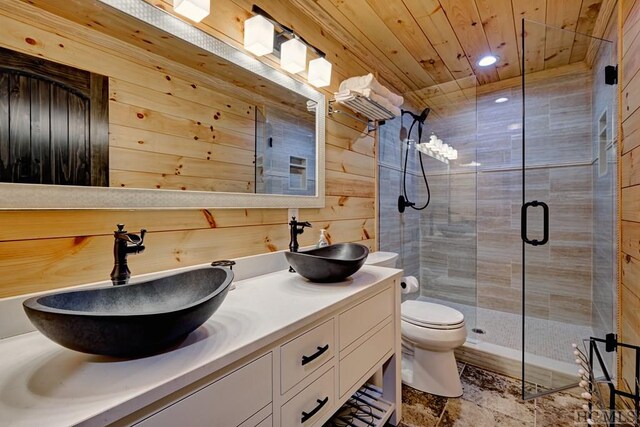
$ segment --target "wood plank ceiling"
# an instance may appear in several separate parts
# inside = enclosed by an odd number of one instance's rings
[[[339,40],[373,70],[378,70],[383,81],[396,82],[395,90],[409,96],[409,100],[416,100],[426,89],[475,75],[480,85],[516,77],[521,74],[522,51],[521,34],[521,18],[585,34],[602,35],[594,32],[603,0],[289,0],[320,24],[324,30]],[[540,25],[530,24],[531,32],[527,28],[526,56],[526,72],[535,72],[585,60],[589,46],[589,38],[555,30],[546,30]],[[495,66],[479,67],[477,61],[488,53],[501,58]]]

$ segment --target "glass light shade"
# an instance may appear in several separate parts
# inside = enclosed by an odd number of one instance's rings
[[[332,64],[323,58],[318,58],[309,62],[309,70],[307,79],[310,84],[316,87],[324,87],[329,85],[331,81],[331,74]]]
[[[286,42],[281,45],[281,51],[280,66],[286,71],[294,74],[305,70],[306,66],[306,55],[307,51],[305,45],[297,39],[294,38]]]
[[[173,0],[173,8],[175,12],[186,17],[192,21],[199,22],[203,19],[210,14],[210,0]]]
[[[249,51],[258,56],[266,55],[273,51],[274,39],[274,25],[261,15],[257,15],[244,21],[244,48]]]

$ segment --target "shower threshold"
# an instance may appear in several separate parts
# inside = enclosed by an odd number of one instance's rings
[[[458,360],[516,378],[522,378],[522,315],[508,313],[422,296],[418,299],[445,305],[457,309],[463,313],[467,322],[468,336],[466,343],[455,351]],[[527,381],[532,382],[542,387],[549,388],[577,383],[578,379],[577,375],[578,367],[575,363],[573,352],[572,343],[578,343],[582,348],[582,340],[594,335],[591,327],[528,317],[526,319],[527,335],[525,360]],[[482,329],[483,334],[475,333],[473,329]]]

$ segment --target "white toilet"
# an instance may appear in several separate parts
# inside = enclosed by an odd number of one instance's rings
[[[439,304],[416,300],[402,302],[401,309],[401,324],[403,351],[403,364],[407,355],[412,362],[412,372],[406,376],[403,365],[403,382],[417,389],[436,395],[448,397],[458,397],[462,395],[462,388],[453,350],[460,346],[466,341],[467,333],[463,314],[452,308]],[[399,254],[388,252],[375,252],[370,253],[366,263],[372,265],[395,268]]]

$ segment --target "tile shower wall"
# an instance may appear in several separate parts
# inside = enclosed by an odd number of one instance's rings
[[[381,251],[397,252],[400,256],[398,267],[405,269],[405,275],[412,275],[419,278],[420,266],[420,229],[419,225],[420,215],[418,211],[407,209],[404,214],[400,214],[397,209],[397,198],[401,194],[402,176],[401,167],[404,160],[405,145],[400,139],[401,119],[397,118],[388,122],[379,128],[379,160],[378,169],[379,191],[379,247]],[[410,197],[416,197],[418,185],[423,185],[418,179],[419,167],[416,162],[415,150],[410,150],[407,178],[407,190]]]
[[[520,315],[522,296],[522,244],[520,238],[520,209],[522,201],[522,98],[520,85],[514,84],[508,88],[490,91],[482,89],[475,104],[433,113],[428,119],[424,139],[432,132],[459,150],[459,159],[448,166],[424,156],[432,198],[430,206],[418,214],[419,233],[416,229],[415,210],[399,215],[395,207],[400,189],[400,166],[399,120],[391,121],[380,132],[380,246],[382,250],[403,251],[403,264],[412,274],[419,269],[422,296]],[[611,102],[605,89],[593,83],[600,78],[584,67],[573,66],[571,73],[563,72],[540,79],[529,79],[527,94],[527,199],[547,200],[552,207],[550,244],[531,252],[528,257],[527,314],[539,318],[593,327],[596,331],[611,329],[614,256],[612,212],[615,206],[612,196],[615,168],[614,147],[607,150],[608,167],[606,175],[598,176],[593,125],[595,115]],[[412,151],[409,160],[409,193],[426,197],[416,154]],[[530,234],[536,234],[535,225],[542,221],[530,218]],[[500,104],[493,102],[500,97],[510,98],[508,102]]]
[[[592,181],[593,175],[591,139],[592,109],[591,76],[589,70],[581,69],[575,73],[526,82],[526,161],[528,169],[526,173],[526,200],[544,200],[550,202],[550,244],[527,251],[527,314],[534,317],[591,326],[592,297],[593,197]],[[478,307],[521,314],[522,245],[520,238],[520,209],[522,201],[522,177],[519,169],[522,161],[521,127],[522,107],[521,86],[485,93],[478,96],[478,158],[479,166],[478,189]],[[534,216],[529,219],[529,236],[541,235],[541,219]],[[506,97],[510,101],[500,104],[493,102],[499,97]]]
[[[476,219],[477,214],[476,199],[477,174],[476,169],[476,112],[475,93],[471,93],[470,100],[464,101],[452,108],[435,109],[437,114],[428,121],[427,132],[433,132],[446,143],[458,150],[458,160],[446,165],[425,156],[425,167],[428,172],[432,200],[430,206],[422,212],[420,217],[421,281],[421,291],[423,296],[476,306],[476,280],[477,244]]]

